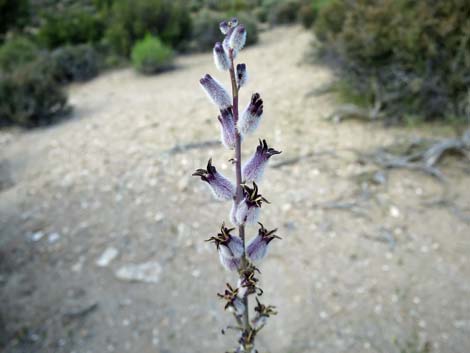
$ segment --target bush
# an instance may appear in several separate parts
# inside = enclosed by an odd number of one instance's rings
[[[16,27],[21,27],[25,25],[28,19],[29,15],[29,0],[0,0],[0,35],[4,34],[10,29]]]
[[[37,57],[38,49],[34,43],[30,40],[23,36],[19,37],[15,37],[8,40],[0,47],[0,69],[5,71],[9,71],[13,70],[16,66],[24,64],[31,61]]]
[[[57,81],[61,83],[65,83],[77,81],[85,81],[97,76],[100,66],[100,58],[95,49],[91,45],[85,44],[75,46],[66,46],[57,49],[50,54],[50,62],[53,74]]]
[[[49,48],[56,48],[65,45],[73,45],[87,43],[96,43],[102,38],[105,28],[104,23],[99,14],[91,13],[91,11],[76,7],[68,7],[61,11],[48,12],[43,19],[44,22],[38,32],[38,38],[41,44]]]
[[[31,127],[45,125],[49,124],[56,120],[64,113],[68,110],[66,105],[67,97],[49,69],[47,60],[40,58],[33,62],[23,65],[19,67],[11,73],[0,73],[0,126],[17,125],[25,127]]]
[[[296,22],[298,18],[298,14],[301,6],[301,1],[295,0],[288,0],[286,1],[277,1],[271,8],[269,12],[268,19],[269,23],[276,25],[279,24],[290,24]]]
[[[204,51],[212,49],[214,45],[217,41],[222,41],[224,37],[219,28],[218,24],[223,20],[232,17],[232,14],[221,13],[204,9],[194,15],[193,22],[193,34],[192,32],[193,39],[191,45],[191,49],[195,51]],[[239,22],[243,24],[248,32],[246,46],[256,43],[258,40],[258,29],[256,20],[250,15],[246,13],[239,13],[235,15],[239,18]]]
[[[134,66],[140,73],[151,74],[163,71],[171,67],[173,60],[173,50],[169,47],[162,43],[161,39],[148,35],[144,39],[136,43],[132,50],[131,58]]]
[[[319,17],[315,25],[318,38],[323,41],[323,48],[336,55],[341,60],[343,77],[347,79],[352,89],[366,96],[371,96],[374,101],[379,100],[388,116],[401,121],[407,116],[420,116],[425,119],[440,118],[447,116],[463,116],[470,82],[470,54],[468,50],[470,46],[469,25],[467,13],[468,0],[452,0],[440,2],[415,1],[411,0],[386,0],[378,2],[367,0],[359,0],[354,2],[336,1],[320,10]]]
[[[106,32],[106,40],[115,53],[128,57],[134,44],[148,33],[158,37],[166,44],[178,49],[184,48],[185,42],[190,39],[191,27],[191,21],[189,13],[186,7],[176,1],[168,0],[124,0],[114,2],[110,14],[110,21],[109,26]]]

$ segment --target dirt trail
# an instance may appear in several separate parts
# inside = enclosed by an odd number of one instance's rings
[[[179,58],[177,70],[153,77],[137,76],[131,69],[108,73],[91,82],[70,88],[71,102],[75,108],[73,119],[49,128],[26,132],[0,132],[0,176],[0,344],[6,352],[146,352],[175,353],[222,352],[233,344],[233,335],[220,336],[220,329],[231,320],[214,295],[231,276],[220,267],[213,248],[203,241],[216,232],[231,205],[213,202],[202,183],[189,176],[194,169],[204,166],[209,156],[229,176],[229,153],[211,142],[219,137],[215,111],[197,85],[199,77],[209,71],[228,84],[228,78],[215,71],[210,54]],[[246,103],[251,93],[259,90],[265,102],[265,118],[258,133],[244,143],[245,157],[254,150],[258,137],[265,137],[272,146],[285,152],[272,162],[293,162],[268,170],[261,191],[273,204],[263,207],[262,222],[269,228],[278,227],[283,240],[273,244],[269,258],[261,265],[265,302],[278,306],[280,315],[272,319],[260,337],[259,352],[305,353],[310,352],[360,352],[397,353],[408,344],[418,349],[427,343],[434,352],[470,352],[470,225],[452,209],[435,202],[442,196],[444,185],[417,172],[395,171],[386,174],[386,182],[375,184],[363,176],[374,168],[358,162],[353,150],[367,150],[400,138],[445,133],[441,131],[401,130],[350,122],[335,125],[324,120],[336,104],[332,95],[312,96],[309,92],[331,81],[333,74],[323,67],[303,63],[311,40],[310,34],[295,26],[264,32],[259,45],[245,50],[240,57],[248,66],[251,81],[240,97]],[[450,198],[462,209],[469,206],[470,195],[468,165],[450,159],[445,166]],[[143,280],[127,280],[146,265]],[[109,257],[96,264],[107,248]],[[209,142],[189,149],[185,144]]]

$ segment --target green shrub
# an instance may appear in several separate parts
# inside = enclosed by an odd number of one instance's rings
[[[11,71],[16,67],[31,61],[36,58],[38,52],[38,48],[32,41],[27,38],[22,36],[11,38],[4,43],[0,48],[0,69],[6,71]]]
[[[379,100],[387,116],[400,120],[407,116],[420,116],[425,119],[440,118],[447,116],[463,116],[466,104],[466,98],[470,81],[470,34],[470,23],[468,19],[468,0],[453,0],[437,2],[406,0],[384,0],[379,2],[367,0],[351,1],[336,1],[321,9],[315,25],[317,36],[323,43],[323,49],[339,57],[342,67],[342,77],[347,80],[352,89],[366,96],[372,96],[374,101]]]
[[[44,17],[42,24],[38,32],[38,38],[41,44],[49,48],[56,48],[65,45],[73,45],[87,43],[93,43],[97,42],[102,38],[105,28],[104,23],[100,15],[79,7],[66,7],[63,11],[47,12]]]
[[[110,12],[110,21],[109,26],[106,32],[106,40],[115,53],[128,57],[134,44],[148,33],[158,37],[166,44],[178,49],[184,48],[185,42],[190,38],[191,28],[191,21],[189,13],[186,6],[177,1],[167,0],[123,0],[114,2]]]
[[[193,22],[193,34],[192,32],[193,39],[191,45],[191,49],[195,51],[206,51],[213,48],[214,44],[218,41],[222,41],[224,37],[219,28],[218,24],[222,21],[235,15],[245,27],[248,32],[246,46],[256,43],[258,40],[258,29],[256,20],[250,15],[246,13],[236,13],[238,14],[216,12],[204,9],[194,15]]]
[[[25,127],[32,127],[46,125],[52,123],[60,117],[68,110],[66,102],[67,98],[63,90],[54,77],[49,67],[47,60],[40,58],[35,61],[21,66],[10,73],[0,73],[0,126],[17,125]]]
[[[269,12],[268,19],[269,23],[276,25],[279,24],[290,24],[296,22],[298,18],[298,14],[301,6],[301,1],[297,0],[288,0],[284,1],[279,1],[275,4],[274,4]]]
[[[25,25],[29,17],[29,0],[0,0],[0,35],[4,34],[10,29],[16,27],[21,27]]]
[[[173,50],[164,44],[162,42],[159,38],[147,35],[144,39],[136,43],[132,50],[131,57],[133,65],[140,73],[151,74],[170,69],[173,62]]]
[[[100,66],[100,57],[94,48],[89,43],[76,46],[67,46],[56,49],[50,55],[50,63],[54,76],[58,82],[65,83],[77,81],[85,81],[97,76]]]

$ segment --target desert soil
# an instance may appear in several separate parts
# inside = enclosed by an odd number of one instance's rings
[[[228,161],[232,153],[215,143],[219,135],[216,111],[199,88],[198,79],[208,71],[228,85],[228,76],[215,71],[210,53],[179,58],[177,70],[151,77],[138,76],[131,68],[104,74],[90,82],[69,87],[70,100],[75,110],[71,119],[48,128],[25,131],[4,131],[0,133],[0,300],[0,346],[6,352],[101,353],[105,352],[174,353],[224,352],[234,346],[235,336],[229,331],[224,337],[219,331],[232,320],[216,296],[227,281],[234,282],[235,277],[221,268],[213,246],[205,242],[228,218],[229,204],[214,201],[201,181],[190,175],[197,168],[204,167],[209,157],[224,174],[234,176]],[[355,151],[367,151],[403,139],[451,134],[442,128],[386,128],[381,125],[349,121],[337,124],[324,120],[338,105],[334,94],[315,95],[311,92],[333,81],[333,73],[322,65],[305,63],[312,37],[298,26],[262,32],[260,43],[243,51],[239,58],[247,64],[251,80],[240,96],[244,106],[253,92],[260,92],[265,102],[265,115],[258,133],[244,141],[244,159],[252,153],[260,136],[284,153],[273,158],[260,189],[271,204],[262,207],[261,221],[269,228],[277,227],[282,240],[273,242],[268,258],[261,264],[264,303],[277,306],[279,315],[271,319],[259,338],[259,353],[356,352],[465,352],[470,352],[470,228],[468,212],[470,196],[470,165],[455,158],[446,158],[440,165],[447,179],[447,184],[416,171],[401,170],[383,171],[368,179],[378,168],[358,160]],[[257,228],[248,228],[250,238]]]

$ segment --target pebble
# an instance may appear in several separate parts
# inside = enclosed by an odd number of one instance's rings
[[[116,277],[119,279],[127,281],[138,281],[146,283],[157,283],[159,282],[162,269],[161,265],[155,261],[152,261],[139,264],[132,264],[126,265],[118,269],[115,273]]]
[[[114,247],[109,247],[105,249],[105,250],[97,260],[96,265],[100,267],[106,267],[119,255],[119,251]]]

